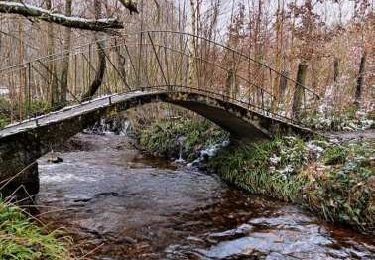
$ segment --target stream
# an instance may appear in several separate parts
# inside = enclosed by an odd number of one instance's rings
[[[40,219],[55,228],[62,227],[75,238],[76,251],[90,252],[87,259],[269,259],[375,259],[375,238],[349,229],[328,224],[297,206],[260,196],[251,196],[226,185],[215,175],[211,175],[180,165],[175,165],[164,160],[146,156],[131,146],[128,137],[107,134],[102,136],[86,134],[78,134],[60,154],[64,161],[59,164],[49,164],[46,157],[41,158],[39,164],[41,190],[37,200]]]

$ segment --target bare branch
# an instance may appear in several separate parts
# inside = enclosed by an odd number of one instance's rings
[[[137,6],[137,2],[136,2],[132,0],[119,0],[125,8],[126,7],[130,12],[131,15],[134,12],[138,14],[139,12]]]
[[[50,12],[50,11],[45,9],[26,4],[21,3],[13,2],[0,1],[0,13],[18,14],[27,17],[34,17],[41,20],[48,22],[55,23],[63,26],[80,29],[86,30],[99,31],[106,31],[110,29],[120,29],[124,28],[123,24],[116,19],[111,18],[99,19],[89,19],[78,17],[72,17],[66,16],[62,14]],[[122,2],[125,0],[119,0]],[[132,1],[129,2],[132,3]]]

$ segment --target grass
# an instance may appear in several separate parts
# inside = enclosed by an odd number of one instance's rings
[[[61,232],[57,231],[52,232],[48,232],[34,223],[32,219],[28,218],[19,207],[0,201],[0,259],[34,260],[39,259],[53,260],[56,259],[71,259],[67,248],[71,242],[68,238],[62,236]]]
[[[257,144],[242,146],[229,146],[222,149],[207,161],[206,168],[219,174],[227,183],[253,194],[266,195],[282,200],[298,203],[320,215],[328,221],[350,225],[358,229],[371,233],[375,232],[375,141],[353,141],[343,144],[332,144],[321,138],[309,141],[296,137],[276,137],[272,140]],[[182,154],[188,159],[193,159],[196,151],[205,146],[222,140],[228,136],[204,120],[196,121],[181,118],[175,121],[164,121],[160,120],[141,131],[140,138],[141,146],[147,151],[164,156],[178,156],[179,151],[178,138],[184,137]]]
[[[304,186],[308,181],[308,177],[295,174],[304,163],[304,157],[300,156],[295,156],[301,148],[299,138],[295,143],[294,150],[287,154],[282,152],[281,147],[290,148],[291,145],[290,140],[284,140],[276,137],[272,142],[267,142],[262,144],[239,147],[232,146],[219,151],[216,156],[210,159],[207,165],[208,168],[216,172],[227,182],[243,189],[253,194],[258,194],[276,197],[279,199],[287,201],[300,201],[302,198],[302,193]],[[277,152],[281,155],[278,159],[278,167],[281,170],[271,170],[270,158]],[[286,169],[293,161],[295,168]]]
[[[252,194],[259,194],[271,196],[283,200],[299,203],[319,214],[327,220],[352,226],[363,231],[373,233],[375,229],[375,141],[349,143],[342,145],[336,145],[332,146],[319,140],[307,143],[300,138],[292,137],[277,138],[267,143],[242,147],[231,147],[225,148],[209,160],[208,167],[216,172],[226,181]],[[319,147],[320,154],[313,153]]]
[[[321,178],[317,178],[309,189],[309,205],[315,210],[321,212],[327,220],[334,221],[354,226],[364,231],[374,232],[375,226],[375,187],[373,181],[375,177],[375,141],[370,141],[366,142],[356,142],[346,144],[340,147],[327,148],[328,152],[324,153],[323,160],[327,165]]]
[[[181,118],[179,118],[172,120],[159,120],[146,127],[139,132],[138,135],[140,146],[148,152],[165,157],[171,157],[178,158],[181,152],[182,157],[191,160],[195,159],[198,155],[198,151],[203,148],[223,141],[228,138],[228,134],[223,131],[208,121],[203,119],[197,118],[193,120]]]
[[[322,113],[316,112],[309,114],[304,115],[302,122],[312,129],[324,130],[329,131],[335,131],[352,130],[375,128],[375,122],[374,115],[375,111],[370,111],[366,113],[358,113],[354,107],[348,107],[346,110],[337,112]]]
[[[338,145],[334,145],[336,146],[329,147],[324,151],[323,156],[323,160],[325,165],[332,165],[343,164],[345,161],[348,154],[348,152],[346,148],[342,146]]]

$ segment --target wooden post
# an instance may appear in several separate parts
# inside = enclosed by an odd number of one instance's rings
[[[288,82],[289,72],[287,70],[283,70],[281,74],[282,74],[280,78],[279,87],[279,93],[280,97],[279,98],[279,102],[283,102],[284,100],[285,92],[287,88]]]
[[[363,87],[365,70],[365,66],[367,55],[367,54],[365,51],[362,55],[360,63],[357,81],[355,96],[355,100],[354,104],[358,109],[360,101],[362,97]]]
[[[307,72],[308,65],[304,62],[303,62],[299,64],[298,69],[296,82],[294,94],[293,98],[292,115],[293,119],[299,120],[301,115],[301,111],[302,99],[304,95],[304,88]]]
[[[339,60],[340,59],[336,58],[334,60],[334,70],[333,79],[335,84],[337,83],[339,75]]]

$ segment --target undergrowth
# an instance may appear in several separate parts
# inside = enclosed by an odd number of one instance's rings
[[[4,98],[0,98],[0,129],[11,123],[11,120],[16,121],[20,120],[20,109],[19,104],[11,104],[8,100]],[[48,113],[52,111],[50,104],[46,101],[38,100],[33,100],[30,105],[30,106],[26,112],[25,108],[29,105],[25,103],[22,106],[23,119],[30,117],[34,117],[42,115]]]
[[[216,172],[226,181],[251,193],[271,196],[280,199],[300,203],[324,217],[326,220],[350,225],[367,232],[375,232],[375,141],[349,143],[342,145],[334,145],[318,140],[307,142],[295,137],[287,137],[285,138],[276,138],[266,143],[242,147],[228,147],[218,152],[209,162],[207,166]]]
[[[206,168],[219,174],[225,181],[250,193],[270,196],[283,200],[301,204],[319,214],[329,221],[347,224],[367,232],[375,232],[375,141],[353,141],[343,144],[335,144],[317,137],[313,140],[307,141],[298,137],[289,136],[285,137],[276,137],[272,140],[250,145],[235,146],[231,145],[220,150],[207,161]],[[225,140],[228,136],[205,120],[196,121],[180,118],[173,121],[160,120],[141,131],[140,138],[141,146],[148,151],[162,156],[177,157],[181,149],[182,155],[189,160],[193,160],[199,148]]]
[[[232,146],[225,148],[220,151],[212,158],[208,162],[207,167],[218,173],[224,180],[253,194],[258,194],[271,196],[288,201],[296,201],[301,200],[304,186],[308,178],[297,173],[305,162],[305,156],[300,156],[300,152],[303,148],[299,139],[288,140],[279,138],[275,138],[272,142],[268,142],[240,147]]]
[[[337,112],[323,113],[316,112],[311,114],[307,114],[303,116],[302,122],[307,126],[313,129],[319,130],[332,131],[347,131],[364,130],[372,128],[375,128],[374,111],[366,112],[357,111],[352,107],[348,107],[346,110]]]
[[[187,160],[194,160],[198,155],[198,151],[205,147],[222,142],[228,138],[228,134],[208,121],[203,119],[197,118],[193,120],[187,119],[181,117],[173,120],[159,120],[153,123],[149,126],[141,130],[138,136],[141,147],[151,153],[167,157],[171,157],[178,158],[180,155]]]
[[[32,260],[41,259],[51,260],[60,259],[62,260],[71,259],[67,248],[71,241],[62,235],[59,231],[49,232],[38,226],[29,218],[16,206],[0,201],[0,259]]]

